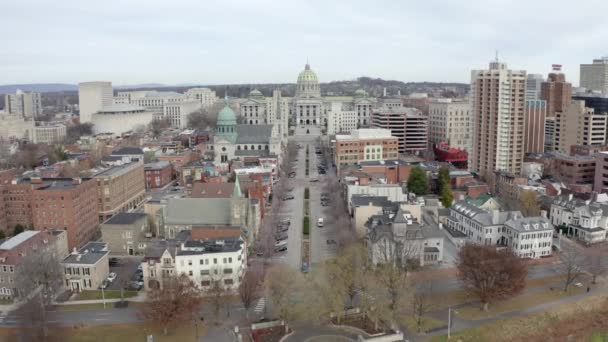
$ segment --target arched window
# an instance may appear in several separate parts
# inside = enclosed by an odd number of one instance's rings
[[[267,145],[265,145],[265,150],[269,150],[269,146]]]
[[[237,150],[241,150],[241,146],[239,145],[237,145]]]
[[[255,146],[253,145],[251,145],[251,150],[255,150]]]
[[[258,145],[258,150],[261,150],[262,148],[262,146],[260,145]]]
[[[248,146],[246,145],[244,145],[244,150],[248,150]]]

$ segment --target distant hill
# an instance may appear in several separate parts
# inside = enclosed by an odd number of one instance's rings
[[[72,84],[54,83],[42,83],[40,84],[18,84],[4,85],[0,85],[0,94],[4,94],[15,93],[19,89],[25,91],[31,91],[43,93],[48,92],[76,91],[78,89],[77,85]]]

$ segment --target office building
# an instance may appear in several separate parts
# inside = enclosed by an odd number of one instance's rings
[[[524,151],[524,137],[525,87],[526,71],[507,69],[507,64],[496,61],[490,63],[489,69],[483,70],[473,70],[471,76],[471,93],[470,98],[473,127],[472,129],[473,135],[472,147],[469,154],[469,170],[476,172],[482,177],[493,187],[495,171],[504,171],[519,174],[522,166]]]
[[[468,151],[471,147],[471,133],[470,106],[469,101],[448,99],[438,99],[429,103],[429,141],[434,145],[440,145],[443,141],[450,147]]]
[[[598,59],[594,59],[592,64],[580,64],[580,86],[585,88],[591,91],[597,91],[602,93],[608,95],[608,57],[603,57]]]
[[[105,107],[113,105],[113,91],[111,82],[83,82],[78,84],[79,88],[78,94],[79,98],[80,122],[83,123],[88,123],[92,122],[92,115],[100,111]]]
[[[327,115],[328,120],[327,127],[327,135],[333,135],[339,133],[344,134],[348,134],[353,130],[357,129],[358,123],[358,113],[354,111],[343,110],[343,102],[332,102],[331,107]]]
[[[14,115],[20,115],[27,119],[36,119],[42,115],[42,109],[41,94],[36,92],[24,92],[18,89],[15,94],[5,94],[5,105],[4,112]]]
[[[585,107],[593,109],[595,114],[601,114],[608,113],[608,95],[601,94],[595,93],[577,93],[572,96],[572,99],[584,101]]]
[[[189,88],[185,94],[187,98],[194,99],[200,102],[200,105],[205,108],[209,108],[220,99],[216,96],[216,92],[208,88]]]
[[[556,112],[564,112],[566,108],[571,102],[572,91],[572,87],[571,83],[567,82],[563,73],[559,72],[549,73],[547,81],[543,82],[541,86],[541,94],[540,99],[547,102],[547,117],[554,117]],[[560,67],[554,67],[555,71],[560,71]]]
[[[20,115],[15,115],[3,113],[0,113],[0,142],[9,142],[15,140],[22,140],[33,141],[35,124],[33,119],[27,119]]]
[[[66,137],[67,130],[65,125],[60,123],[46,123],[42,122],[38,124],[40,125],[34,127],[34,135],[33,139],[34,143],[51,144],[55,144],[60,143],[64,141]]]
[[[545,133],[546,111],[546,101],[542,100],[526,100],[525,105],[525,120],[524,147],[524,153],[543,153],[545,148]]]
[[[526,78],[526,89],[525,100],[539,100],[541,93],[541,85],[544,81],[543,75],[539,74],[528,74]]]
[[[372,127],[390,130],[392,135],[398,138],[399,142],[399,153],[419,154],[427,150],[428,146],[428,117],[422,114],[420,110],[414,108],[393,106],[395,107],[383,107],[373,110],[372,115]]]
[[[350,135],[336,135],[335,152],[335,164],[339,172],[344,166],[351,165],[357,165],[360,161],[396,159],[398,156],[398,138],[392,135],[390,130],[384,129],[360,129],[352,131]]]
[[[555,117],[546,117],[545,120],[545,137],[544,150],[545,152],[549,152],[554,150],[554,144],[555,128],[556,122]]]
[[[596,154],[595,157],[596,165],[594,182],[594,186],[593,191],[600,193],[608,193],[608,151],[604,151]]]
[[[554,150],[564,153],[568,153],[572,145],[592,145],[599,146],[605,144],[606,138],[606,127],[608,119],[608,114],[596,114],[592,108],[585,107],[585,102],[580,100],[574,100],[567,107],[564,112],[556,112],[555,121],[554,146]]]
[[[97,173],[92,177],[97,186],[98,200],[98,208],[99,222],[105,221],[114,215],[121,212],[125,212],[133,209],[143,202],[145,189],[144,164],[137,162],[132,162],[110,168]]]

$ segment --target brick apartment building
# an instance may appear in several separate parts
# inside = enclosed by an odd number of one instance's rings
[[[595,155],[595,159],[596,163],[595,172],[594,184],[593,191],[600,193],[604,193],[608,192],[608,152],[600,152]]]
[[[124,212],[133,209],[143,202],[144,198],[145,188],[144,165],[141,163],[136,163],[132,162],[107,169],[98,173],[93,176],[97,186],[99,222],[103,222],[119,212]]]
[[[398,155],[399,139],[391,135],[391,131],[386,129],[359,129],[354,131],[347,135],[336,135],[335,152],[335,164],[339,173],[341,168],[348,165],[357,165],[360,161],[377,160],[396,159]]]
[[[79,247],[93,238],[97,230],[98,225],[97,218],[97,192],[95,183],[92,179],[50,178],[43,178],[34,177],[17,179],[8,184],[0,185],[3,201],[5,205],[6,226],[2,228],[6,231],[11,231],[18,224],[27,227],[32,227],[37,230],[58,229],[67,231],[69,249]]]
[[[173,165],[174,171],[179,177],[182,167],[189,163],[200,159],[200,155],[196,152],[192,151],[186,151],[180,153],[170,154],[159,156],[157,159],[160,161],[168,161]]]
[[[167,161],[158,161],[158,162],[146,164],[144,165],[145,183],[146,189],[150,189],[161,188],[165,186],[171,182],[173,178],[173,166]]]
[[[398,159],[396,160],[364,161],[360,163],[360,171],[371,175],[378,176],[386,181],[387,184],[401,184],[407,182],[413,166],[409,163]]]
[[[571,156],[559,153],[554,153],[555,157],[551,174],[558,180],[568,185],[575,184],[593,184],[596,171],[596,160],[593,155],[579,156]]]

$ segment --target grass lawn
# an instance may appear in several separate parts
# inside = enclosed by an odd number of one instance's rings
[[[51,334],[58,340],[69,342],[93,342],[110,341],[114,342],[119,341],[145,341],[148,334],[153,334],[155,342],[182,341],[188,342],[190,341],[194,342],[196,333],[194,325],[190,323],[182,325],[170,330],[167,336],[162,334],[162,329],[158,326],[151,323],[143,323],[139,324],[94,326],[78,328],[68,328],[51,331]],[[198,328],[199,340],[205,328],[199,324]]]
[[[460,341],[464,342],[475,341],[512,342],[547,341],[563,341],[567,335],[573,341],[596,341],[589,338],[608,333],[608,312],[607,297],[597,296],[583,299],[577,302],[564,304],[545,312],[536,313],[519,317],[501,320],[453,333],[451,341]],[[430,342],[448,341],[447,335],[431,337]]]
[[[0,299],[0,305],[8,305],[13,304],[13,299]]]
[[[77,295],[75,300],[102,300],[102,290],[91,290],[89,291],[83,291]],[[105,299],[117,299],[121,298],[120,290],[105,290],[104,293]],[[137,296],[137,291],[132,291],[124,290],[124,298],[134,297]]]
[[[443,326],[447,326],[447,322],[430,317],[423,317],[421,323],[421,332],[425,332],[432,329],[438,328]],[[415,316],[409,316],[405,319],[404,323],[408,331],[417,332],[418,330],[417,320]]]
[[[474,320],[489,318],[509,312],[526,308],[557,300],[566,297],[581,293],[584,289],[574,287],[566,293],[560,290],[554,290],[552,291],[548,289],[540,292],[536,292],[522,295],[507,300],[494,303],[490,303],[488,312],[481,310],[480,306],[471,306],[462,308],[458,310],[458,317],[463,319]]]

